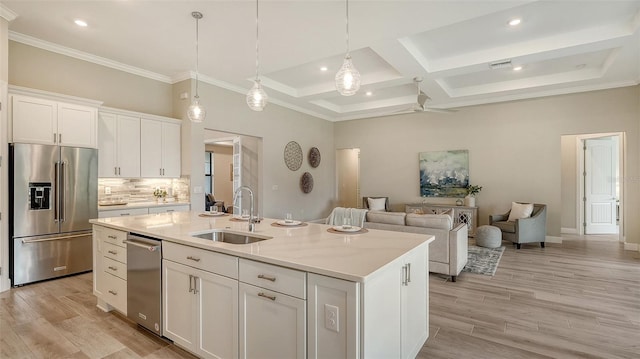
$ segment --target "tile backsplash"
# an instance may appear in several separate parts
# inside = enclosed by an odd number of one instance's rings
[[[189,202],[189,196],[190,179],[186,177],[172,179],[154,178],[132,178],[128,179],[120,178],[99,178],[98,183],[98,201],[109,201],[142,202],[155,201],[153,193],[156,188],[167,190],[167,199],[173,198],[176,201]]]

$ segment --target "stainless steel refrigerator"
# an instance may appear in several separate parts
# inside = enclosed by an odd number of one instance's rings
[[[97,217],[97,185],[98,153],[96,149],[30,144],[10,144],[10,174],[9,178],[10,194],[10,277],[14,286],[92,270],[92,242],[91,225],[88,220]]]

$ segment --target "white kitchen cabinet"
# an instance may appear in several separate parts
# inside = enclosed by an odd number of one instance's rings
[[[169,243],[163,243],[163,306],[163,335],[171,339],[178,345],[203,358],[238,358],[238,299],[237,258],[190,247]],[[211,268],[219,268],[221,273],[229,274],[237,278],[233,278],[196,268],[190,265],[199,266],[203,263],[212,263]]]
[[[118,210],[100,210],[98,213],[98,218],[105,218],[114,217],[127,216],[138,215],[149,214],[149,208],[145,207],[141,208],[122,209]]]
[[[94,294],[98,298],[98,302],[97,306],[104,311],[109,311],[115,309],[126,315],[127,311],[126,252],[126,246],[124,242],[127,236],[127,232],[115,230],[114,229],[93,225],[94,264],[93,273]]]
[[[355,357],[374,358],[415,358],[428,337],[428,269],[427,265],[428,249],[426,244],[417,248],[390,264],[387,270],[377,272],[364,283],[356,283],[310,273],[308,277],[309,315],[309,343],[308,358],[351,358]]]
[[[301,271],[241,258],[239,262],[240,298],[240,358],[306,358],[306,273]]]
[[[176,206],[167,206],[149,207],[148,209],[148,213],[151,214],[160,213],[181,212],[185,212],[190,210],[190,205],[178,205]]]
[[[141,121],[141,135],[140,139],[141,149],[141,177],[180,177],[180,165],[181,143],[180,135],[181,128],[179,123],[147,119],[143,118]]]
[[[140,177],[140,118],[136,117],[106,112],[101,111],[99,115],[99,139],[98,143],[99,153],[99,177],[116,177],[133,178]]]
[[[69,146],[78,147],[97,148],[97,109],[92,107],[20,95],[12,95],[12,142]]]

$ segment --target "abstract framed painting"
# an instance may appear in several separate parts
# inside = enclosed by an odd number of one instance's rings
[[[466,193],[466,188],[469,183],[469,155],[468,150],[451,150],[447,151],[443,151],[423,152],[419,153],[420,193],[421,197],[465,197]]]

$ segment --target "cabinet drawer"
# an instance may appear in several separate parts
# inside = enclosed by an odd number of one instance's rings
[[[163,213],[174,212],[180,212],[189,211],[190,207],[189,205],[179,205],[177,206],[173,206],[153,207],[149,207],[148,212],[149,210],[149,214]]]
[[[201,249],[164,241],[162,245],[163,258],[169,260],[196,268],[235,279],[238,279],[238,259],[235,257]]]
[[[239,269],[240,281],[260,287],[286,294],[302,299],[306,299],[306,273],[301,271],[286,268],[274,265],[244,259],[240,259],[239,264]]]
[[[103,253],[105,257],[113,259],[122,263],[126,263],[127,261],[126,248],[115,245],[111,243],[105,242],[104,244]]]
[[[110,258],[106,257],[105,256],[103,264],[104,272],[109,273],[118,277],[124,280],[127,280],[127,268],[126,264],[122,263]]]
[[[128,216],[148,214],[149,213],[148,208],[137,208],[118,210],[102,210],[98,212],[98,217],[101,218],[115,217],[124,216]]]
[[[104,275],[104,300],[109,304],[119,311],[126,315],[127,311],[127,282],[120,278],[112,275],[106,272]]]
[[[102,230],[103,240],[105,241],[121,247],[126,247],[126,245],[123,241],[127,239],[127,232],[117,230],[109,228],[103,227]]]

